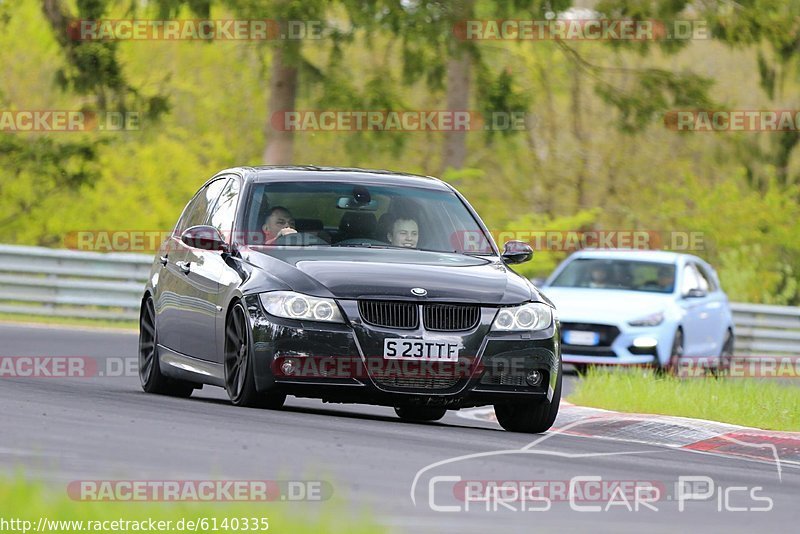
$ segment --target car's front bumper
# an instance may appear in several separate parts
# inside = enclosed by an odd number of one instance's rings
[[[597,326],[614,328],[617,332],[610,344],[600,347],[570,345],[564,344],[562,350],[564,363],[577,364],[616,365],[655,365],[668,360],[674,335],[674,328],[667,324],[650,327],[632,327],[626,324],[603,323]],[[587,324],[586,321],[579,322],[562,319],[564,324]],[[654,343],[647,346],[636,346],[644,341],[650,341]],[[562,329],[567,331],[567,325]]]
[[[436,337],[436,333],[420,331],[410,332],[370,327],[359,320],[356,301],[338,301],[348,320],[348,324],[331,324],[284,319],[267,315],[256,296],[246,298],[252,327],[256,386],[259,391],[277,390],[291,395],[318,398],[332,402],[351,402],[391,406],[412,405],[434,405],[458,408],[508,402],[529,401],[536,398],[551,401],[561,369],[558,323],[543,331],[526,333],[489,332],[496,310],[484,307],[479,325],[468,332],[449,332],[447,338],[457,338],[462,347],[457,365],[417,370],[395,365],[392,369],[401,373],[386,380],[386,364],[397,360],[384,360],[381,348],[384,337]],[[542,383],[534,387],[525,382],[525,377],[532,369],[543,373]],[[294,371],[285,374],[283,365],[289,359]]]

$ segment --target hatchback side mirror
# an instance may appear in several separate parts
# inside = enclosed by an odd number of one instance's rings
[[[529,244],[521,241],[507,241],[504,246],[504,250],[501,257],[507,264],[517,264],[529,261],[533,255],[533,250]]]
[[[182,233],[181,237],[181,241],[191,247],[206,250],[228,252],[228,246],[219,230],[211,226],[205,225],[198,225],[189,228]]]

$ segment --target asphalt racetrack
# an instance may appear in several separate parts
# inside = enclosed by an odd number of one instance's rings
[[[707,532],[793,531],[800,520],[800,473],[795,467],[595,438],[550,434],[545,437],[504,432],[494,423],[470,420],[450,411],[441,422],[430,424],[402,423],[390,408],[330,404],[290,397],[282,411],[235,408],[228,403],[223,390],[207,386],[186,400],[143,394],[136,374],[124,371],[125,362],[135,362],[138,341],[135,333],[0,324],[0,356],[84,356],[98,361],[98,372],[90,378],[0,377],[0,467],[7,476],[18,470],[66,489],[71,481],[103,479],[215,479],[320,480],[330,484],[334,498],[348,514],[369,509],[374,517],[395,532],[521,532],[571,530],[602,532],[678,532],[684,530]],[[613,488],[615,484],[653,485],[659,493],[643,492],[640,499],[616,496],[614,500],[598,498],[591,488]],[[315,502],[277,503],[301,514],[320,504]],[[532,480],[546,489],[541,493],[513,493]],[[506,493],[491,491],[492,481],[515,481]],[[577,477],[601,477],[594,486]],[[572,498],[562,492],[572,484],[576,491]],[[574,388],[574,377],[569,376],[564,391]]]

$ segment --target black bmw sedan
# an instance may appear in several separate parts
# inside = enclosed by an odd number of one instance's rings
[[[169,238],[159,247],[143,297],[140,316],[139,363],[141,383],[146,392],[186,397],[205,384],[224,387],[234,405],[280,409],[288,395],[317,398],[327,402],[362,403],[393,406],[401,419],[433,422],[450,410],[492,404],[501,427],[511,431],[543,432],[552,426],[558,411],[562,383],[559,325],[554,307],[529,281],[507,266],[529,260],[533,250],[525,243],[509,241],[501,253],[474,209],[452,186],[435,178],[382,171],[310,167],[244,167],[222,171],[209,180],[188,203]]]

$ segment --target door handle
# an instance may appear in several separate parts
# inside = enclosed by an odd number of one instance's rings
[[[168,255],[163,255],[162,257],[161,255],[159,259],[160,263],[164,266],[166,266],[168,262]]]
[[[182,261],[178,261],[174,264],[185,274],[187,274],[190,272],[190,268],[191,262]]]

